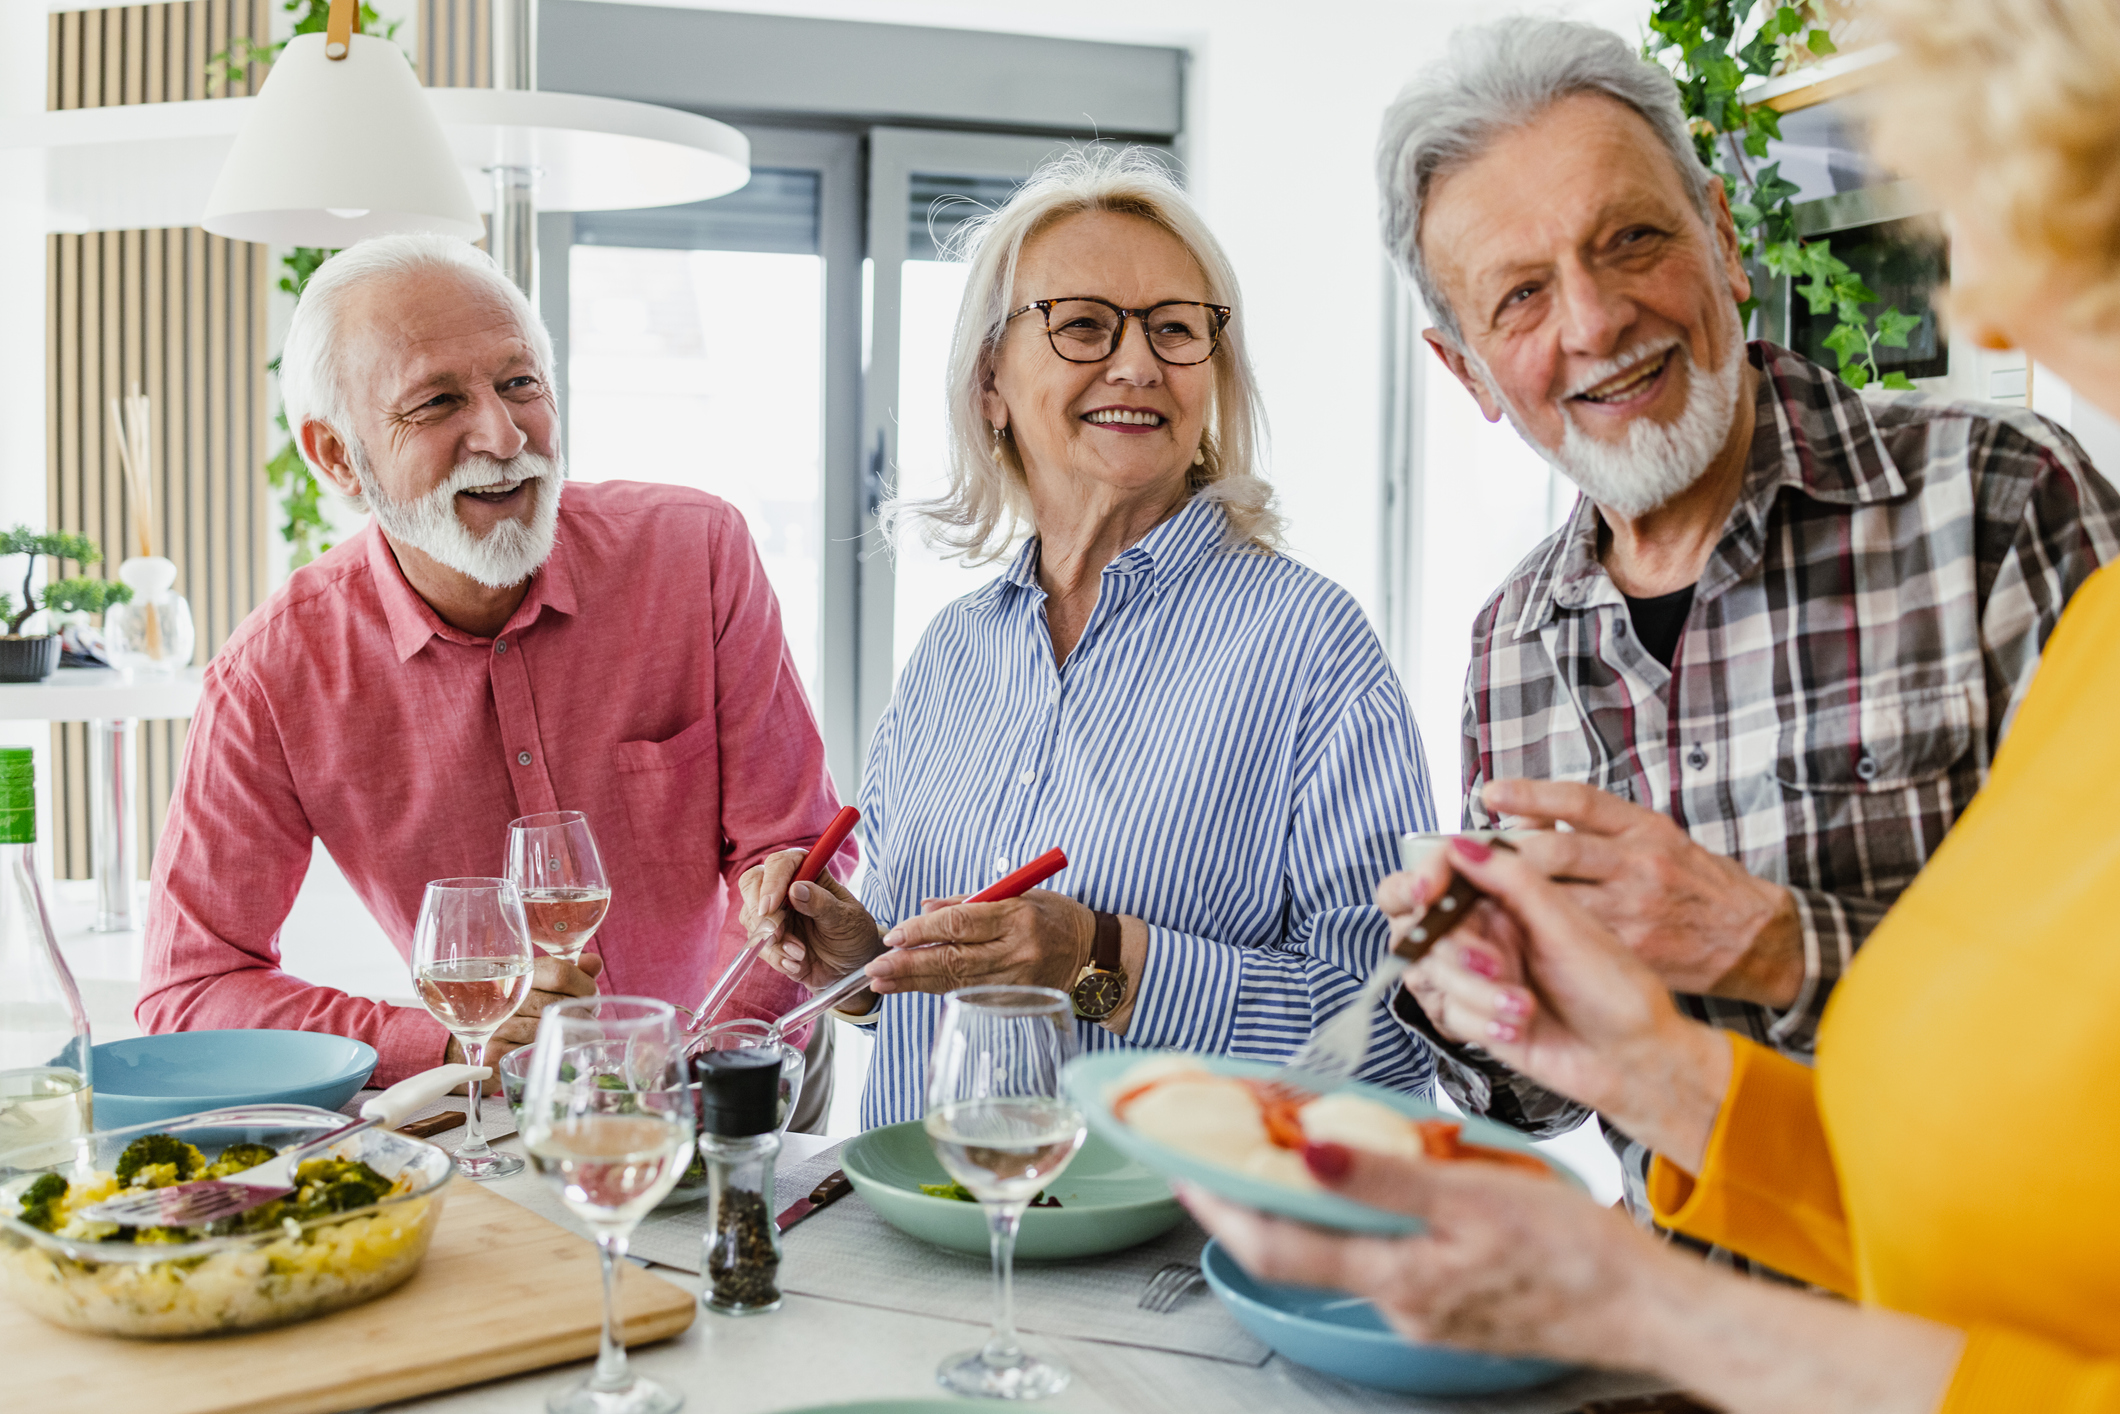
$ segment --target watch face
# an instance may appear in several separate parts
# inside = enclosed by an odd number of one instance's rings
[[[1070,994],[1076,1014],[1088,1019],[1101,1020],[1115,1012],[1123,1000],[1125,987],[1124,973],[1092,970],[1077,980]]]

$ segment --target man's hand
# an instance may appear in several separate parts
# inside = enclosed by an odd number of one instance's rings
[[[540,1015],[545,1007],[574,998],[594,995],[603,963],[600,954],[585,953],[577,966],[551,956],[539,956],[534,963],[532,990],[513,1016],[502,1023],[484,1049],[482,1063],[495,1068],[495,1075],[482,1083],[485,1093],[500,1094],[498,1067],[502,1058],[515,1049],[535,1041]],[[461,1044],[452,1036],[445,1054],[444,1063],[468,1063]],[[468,1093],[468,1087],[460,1086],[453,1093]]]
[[[1794,898],[1786,887],[1753,877],[1741,865],[1697,845],[1672,819],[1583,784],[1515,779],[1489,782],[1480,793],[1489,814],[1511,816],[1534,832],[1511,838],[1526,863],[1564,884],[1582,909],[1617,934],[1674,991],[1722,996],[1779,1009],[1794,1004],[1804,980],[1804,941]],[[1564,832],[1550,828],[1559,821],[1572,827]]]
[[[967,986],[991,983],[1017,983],[1069,990],[1089,960],[1096,933],[1093,911],[1068,896],[1035,888],[1018,897],[991,903],[948,902],[898,924],[883,940],[886,951],[870,970],[877,993],[910,992],[946,993]]]
[[[760,954],[765,963],[812,989],[819,989],[858,969],[883,948],[878,927],[856,898],[826,871],[815,882],[790,884],[807,851],[789,848],[746,871],[738,881],[743,900],[742,922],[748,935],[771,929],[772,937]]]

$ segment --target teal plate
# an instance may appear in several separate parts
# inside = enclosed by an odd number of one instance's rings
[[[1217,1195],[1252,1208],[1327,1228],[1392,1235],[1420,1232],[1423,1224],[1411,1216],[1379,1210],[1333,1193],[1296,1189],[1217,1165],[1148,1138],[1113,1116],[1106,1097],[1129,1069],[1155,1053],[1138,1050],[1107,1050],[1079,1056],[1068,1064],[1061,1078],[1068,1095],[1088,1118],[1093,1139],[1101,1137],[1151,1169],[1170,1178],[1190,1181]],[[1568,1182],[1584,1186],[1573,1172],[1540,1154],[1523,1135],[1487,1120],[1444,1115],[1435,1107],[1409,1094],[1351,1081],[1342,1088],[1413,1118],[1449,1118],[1463,1123],[1465,1137],[1474,1142],[1534,1154]],[[1271,1063],[1205,1055],[1187,1057],[1214,1073],[1246,1078],[1272,1078],[1283,1069]]]
[[[1020,1227],[1014,1255],[1025,1260],[1064,1260],[1123,1250],[1163,1234],[1181,1221],[1185,1214],[1158,1173],[1093,1134],[1048,1191],[1063,1207],[1027,1209]],[[840,1164],[857,1192],[886,1222],[912,1236],[937,1245],[983,1257],[989,1253],[988,1227],[981,1205],[922,1194],[919,1185],[949,1183],[921,1122],[912,1121],[870,1130],[846,1142]]]

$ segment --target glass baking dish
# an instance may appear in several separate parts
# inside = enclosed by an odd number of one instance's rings
[[[199,1147],[210,1161],[229,1144],[248,1142],[279,1148],[311,1140],[349,1121],[344,1114],[297,1105],[256,1105],[229,1108],[95,1133],[71,1141],[72,1158],[43,1168],[10,1171],[0,1182],[0,1291],[43,1319],[77,1330],[132,1337],[185,1337],[275,1326],[355,1305],[392,1290],[410,1277],[425,1257],[454,1165],[432,1144],[383,1129],[364,1130],[319,1155],[361,1160],[392,1181],[408,1170],[416,1176],[411,1190],[368,1206],[263,1230],[170,1245],[61,1238],[19,1221],[21,1193],[47,1171],[79,1183],[113,1170],[125,1147],[144,1134],[169,1134]]]

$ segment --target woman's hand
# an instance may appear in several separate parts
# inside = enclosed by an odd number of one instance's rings
[[[885,952],[869,969],[874,992],[947,992],[968,986],[992,983],[1017,983],[1069,990],[1089,960],[1096,932],[1093,911],[1066,895],[1035,888],[1018,897],[993,903],[948,902],[898,924],[882,939]]]
[[[1263,1280],[1342,1290],[1371,1299],[1387,1322],[1410,1339],[1513,1355],[1535,1355],[1615,1366],[1644,1363],[1638,1323],[1655,1321],[1669,1296],[1671,1255],[1620,1213],[1599,1206],[1571,1186],[1487,1165],[1394,1159],[1331,1143],[1307,1147],[1304,1161],[1325,1187],[1370,1206],[1422,1217],[1424,1234],[1400,1238],[1332,1232],[1259,1214],[1189,1186],[1179,1192],[1187,1207],[1245,1269]]]
[[[741,921],[749,937],[771,929],[771,937],[759,954],[765,963],[812,989],[821,989],[862,966],[882,948],[876,923],[850,892],[826,871],[815,882],[791,883],[807,852],[798,848],[778,852],[745,872],[738,881],[743,903]]]
[[[1565,1185],[1481,1164],[1398,1160],[1329,1143],[1306,1148],[1305,1163],[1324,1187],[1377,1208],[1418,1215],[1427,1226],[1419,1237],[1393,1238],[1332,1232],[1259,1214],[1185,1185],[1179,1197],[1240,1264],[1263,1280],[1342,1290],[1370,1299],[1387,1322],[1411,1339],[1657,1372],[1736,1414],[1928,1414],[1940,1403],[1965,1341],[1958,1330],[1886,1310],[1859,1307],[1728,1274],[1670,1250],[1624,1218]]]
[[[1731,1069],[1727,1040],[1679,1013],[1660,979],[1613,934],[1535,868],[1513,854],[1461,837],[1420,873],[1393,875],[1378,887],[1378,905],[1391,917],[1394,940],[1417,918],[1424,899],[1437,896],[1439,866],[1463,873],[1488,896],[1456,931],[1433,948],[1407,975],[1416,1000],[1445,1036],[1482,1047],[1519,1073],[1608,1115],[1627,1132],[1686,1168],[1698,1171]]]

